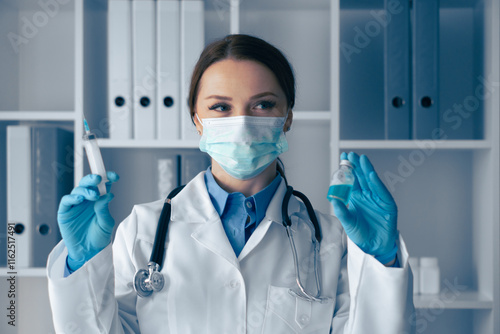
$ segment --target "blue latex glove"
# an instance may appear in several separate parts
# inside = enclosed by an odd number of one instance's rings
[[[80,180],[79,185],[72,190],[71,194],[63,196],[60,202],[57,217],[60,231],[68,251],[67,265],[71,271],[75,271],[81,267],[85,263],[107,246],[111,241],[115,221],[110,214],[108,207],[109,202],[113,199],[114,195],[109,192],[112,183],[117,181],[119,177],[116,173],[108,171],[106,176],[110,182],[106,182],[107,193],[100,197],[97,187],[101,180],[101,176],[92,174],[86,175]]]
[[[397,206],[392,196],[378,176],[368,158],[364,155],[359,156],[351,151],[348,156],[345,152],[341,154],[341,160],[347,159],[352,163],[354,172],[356,178],[347,206],[341,201],[335,198],[331,201],[333,205],[335,214],[342,224],[346,233],[352,241],[366,253],[372,255],[384,265],[394,260],[397,252],[397,247],[395,242],[397,237]]]

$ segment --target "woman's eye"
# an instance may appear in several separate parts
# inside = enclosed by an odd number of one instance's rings
[[[216,103],[218,104],[215,104],[208,108],[210,109],[208,110],[212,110],[224,112],[230,110],[230,107],[226,104],[220,103]]]
[[[258,109],[266,110],[267,109],[271,109],[275,107],[276,103],[273,101],[262,101],[258,103],[257,106]]]

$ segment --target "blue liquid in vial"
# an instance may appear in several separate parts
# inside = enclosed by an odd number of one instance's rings
[[[327,200],[331,200],[335,198],[340,200],[345,204],[347,205],[350,194],[352,189],[352,185],[346,184],[340,184],[338,185],[333,185],[329,187],[329,190],[327,196]]]

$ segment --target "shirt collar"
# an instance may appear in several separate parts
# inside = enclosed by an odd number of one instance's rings
[[[205,174],[205,181],[209,195],[214,207],[219,215],[220,217],[224,210],[229,194],[217,184],[211,172],[211,165],[207,170]]]
[[[256,194],[245,199],[244,204],[247,200],[252,199],[255,205],[256,215],[256,223],[260,222],[265,216],[269,204],[281,181],[281,177],[278,173],[273,181],[265,188]],[[222,216],[230,194],[220,187],[215,180],[211,171],[211,167],[209,167],[205,174],[205,181],[210,198],[219,216]]]

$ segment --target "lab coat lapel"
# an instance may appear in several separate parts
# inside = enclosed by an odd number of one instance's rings
[[[190,235],[203,246],[214,253],[222,257],[235,267],[239,269],[239,263],[232,247],[223,228],[219,215],[215,215],[204,224],[203,224]]]
[[[242,250],[238,258],[239,261],[243,260],[262,240],[273,223],[279,224],[282,227],[282,215],[281,211],[283,199],[286,192],[286,184],[283,178],[268,206],[265,216],[254,231]],[[300,210],[300,202],[293,196],[291,196],[288,207],[288,213],[289,215]]]
[[[195,228],[191,236],[194,239],[202,246],[226,260],[234,266],[240,268],[235,254],[224,230],[219,216],[210,199],[204,178],[204,172],[201,172],[190,182],[186,186],[172,201],[172,222],[189,223],[196,223],[201,225]]]
[[[282,180],[272,199],[266,211],[266,215],[248,240],[238,258],[236,256],[233,250],[222,225],[220,218],[211,201],[206,186],[204,178],[204,172],[201,172],[190,182],[186,186],[172,201],[171,218],[172,222],[178,221],[185,223],[197,223],[202,224],[191,233],[191,237],[212,252],[222,257],[237,268],[239,268],[239,261],[243,260],[262,240],[273,223],[279,224],[282,228],[282,222],[281,211],[283,199],[286,192],[286,183]],[[293,196],[291,196],[288,207],[288,212],[289,216],[300,210],[300,202]]]
[[[171,216],[171,221],[174,222],[178,221],[188,223],[202,223],[207,222],[210,217],[217,213],[210,199],[204,178],[204,172],[200,172],[192,181],[190,181],[178,195],[172,199]]]

